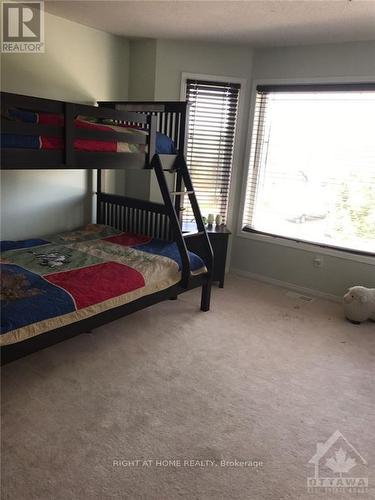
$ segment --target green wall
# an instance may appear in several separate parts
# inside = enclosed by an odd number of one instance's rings
[[[155,97],[156,100],[180,100],[181,76],[181,72],[198,73],[210,75],[235,77],[247,79],[251,79],[253,51],[251,48],[245,45],[225,44],[217,43],[203,43],[174,41],[168,40],[158,40],[156,53],[157,55]]]
[[[103,99],[126,99],[128,94],[129,52],[129,44],[127,40],[45,13],[45,34],[46,52],[42,54],[1,54],[2,67],[1,88],[5,91],[54,99],[90,103]],[[3,239],[15,239],[43,235],[56,231],[75,227],[91,220],[91,194],[92,190],[91,175],[89,171],[62,171],[3,171],[1,177],[1,234]]]
[[[154,100],[155,92],[156,53],[157,41],[150,39],[145,39],[141,40],[130,40],[130,55],[129,78],[129,97],[133,100]]]
[[[243,90],[243,107],[248,111],[249,103],[249,87],[251,76],[253,51],[250,47],[242,45],[213,43],[198,43],[168,40],[162,40],[152,41],[131,41],[131,55],[129,97],[135,101],[140,96],[144,99],[167,100],[181,100],[181,77],[183,72],[240,78],[245,80],[245,86]],[[154,201],[161,201],[160,192],[154,173],[149,172],[149,196]],[[239,143],[239,151],[238,160],[243,157],[243,149],[245,142],[246,126],[240,128],[242,137]],[[247,121],[247,111],[243,115],[242,120],[245,125]],[[234,167],[235,171],[242,169],[238,161]],[[143,57],[146,63],[142,66],[138,63]],[[144,84],[150,77],[153,83]],[[154,65],[149,61],[154,57]],[[148,63],[151,69],[147,69]]]
[[[287,282],[300,287],[319,291],[330,295],[341,296],[347,287],[359,284],[375,288],[375,259],[367,258],[365,262],[359,262],[339,256],[321,254],[317,246],[310,251],[283,246],[273,243],[270,237],[266,243],[234,234],[231,264],[232,268],[248,275],[257,275],[271,280]],[[319,79],[323,81],[375,81],[375,42],[351,43],[267,49],[260,49],[255,52],[252,76],[254,80],[271,80],[287,82],[296,79],[302,82],[310,82]],[[318,255],[323,257],[324,264],[322,268],[313,267],[313,258]],[[240,205],[238,196],[235,211],[238,215]]]

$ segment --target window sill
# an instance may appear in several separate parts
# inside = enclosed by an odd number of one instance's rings
[[[241,229],[237,234],[238,237],[275,245],[283,246],[316,254],[327,255],[337,258],[367,264],[371,264],[375,266],[375,256],[367,256],[332,248],[323,247],[318,244],[300,242],[290,239],[244,231]]]

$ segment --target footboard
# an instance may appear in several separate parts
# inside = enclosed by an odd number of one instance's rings
[[[169,217],[165,206],[161,204],[122,196],[103,193],[97,193],[97,223],[109,225],[121,231],[135,233],[166,240],[172,240],[173,238]]]

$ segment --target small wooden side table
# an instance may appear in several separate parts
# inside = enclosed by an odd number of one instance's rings
[[[205,226],[212,246],[214,256],[213,281],[218,283],[220,288],[224,287],[227,252],[229,237],[231,233],[226,227],[225,225],[216,226],[217,225]],[[198,238],[195,241],[193,238],[189,240],[189,250],[193,252],[195,248],[199,254],[199,245],[201,244]],[[188,223],[184,223],[182,227],[183,232],[195,232],[196,228],[195,224]]]

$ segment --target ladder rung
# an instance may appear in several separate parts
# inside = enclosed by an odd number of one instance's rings
[[[185,238],[189,238],[203,235],[206,234],[202,231],[200,232],[193,233],[189,233],[183,234],[184,239]]]
[[[172,195],[183,195],[190,194],[194,193],[194,191],[173,191],[169,193]]]

